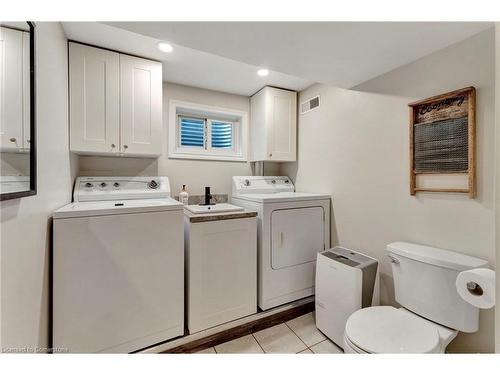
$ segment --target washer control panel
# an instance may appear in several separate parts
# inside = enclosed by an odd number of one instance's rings
[[[73,197],[75,202],[80,201],[92,201],[113,200],[136,199],[163,198],[170,198],[170,187],[168,177],[78,177],[75,184]]]

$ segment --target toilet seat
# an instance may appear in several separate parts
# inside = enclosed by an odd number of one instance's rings
[[[343,345],[344,353],[349,354],[354,354],[352,353],[359,354],[372,354],[367,352],[366,352],[359,348],[351,342],[350,341],[348,337],[344,334],[343,342],[344,346]]]
[[[376,306],[359,310],[352,314],[347,321],[345,331],[345,339],[356,352],[381,353],[436,353],[440,351],[440,335],[436,325],[412,313],[402,309],[398,309],[391,306]]]

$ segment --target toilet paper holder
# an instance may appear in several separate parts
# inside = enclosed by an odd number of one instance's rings
[[[481,286],[475,282],[470,281],[469,283],[468,281],[466,285],[468,292],[475,296],[482,296],[484,292]]]

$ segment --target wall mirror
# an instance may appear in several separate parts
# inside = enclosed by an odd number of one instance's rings
[[[0,22],[0,200],[19,198],[36,194],[36,141],[35,122],[36,118],[35,103],[35,25],[31,22]]]

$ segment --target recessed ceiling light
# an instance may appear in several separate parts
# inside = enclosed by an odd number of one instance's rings
[[[168,53],[173,51],[173,46],[165,42],[161,42],[159,43],[158,44],[158,48],[160,51]]]
[[[261,76],[267,76],[269,74],[269,70],[264,68],[260,69],[257,72],[258,75]]]

